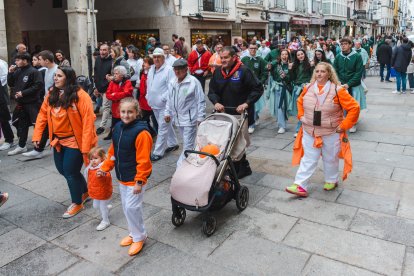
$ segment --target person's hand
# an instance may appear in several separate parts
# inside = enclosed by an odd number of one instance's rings
[[[100,95],[99,91],[96,89],[94,89],[93,94],[97,97],[101,96]]]
[[[336,133],[340,133],[344,132],[344,131],[339,125],[336,129]]]
[[[292,70],[293,64],[293,63],[289,63],[288,66],[289,71],[291,68]]]
[[[218,103],[217,102],[214,106],[215,110],[218,112],[224,112],[224,106],[222,104]]]
[[[106,176],[107,172],[101,171],[103,170],[98,169],[97,171],[97,175],[98,177],[102,177]]]
[[[19,92],[16,92],[15,97],[16,99],[24,97],[23,96],[21,91],[17,91]]]
[[[40,144],[40,142],[38,141],[33,141],[33,144],[35,148],[39,148]]]
[[[350,88],[349,87],[348,84],[343,84],[345,85],[341,85],[346,89]]]
[[[140,194],[142,190],[142,184],[139,184],[137,181],[136,184],[134,186],[133,194]]]
[[[88,166],[90,161],[88,157],[88,154],[84,153],[83,156],[84,165],[87,166]]]
[[[244,111],[244,110],[248,108],[248,104],[246,103],[242,103],[244,104],[239,105],[236,110],[236,112],[240,113],[241,115]]]
[[[108,82],[112,81],[113,77],[109,74],[106,75],[106,79]]]
[[[17,67],[16,65],[11,65],[9,68],[8,72],[11,73],[15,71]]]
[[[166,123],[169,123],[171,121],[171,117],[169,116],[165,116],[164,119]]]

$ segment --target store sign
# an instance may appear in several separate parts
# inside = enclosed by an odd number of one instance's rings
[[[311,24],[316,25],[325,25],[325,19],[321,18],[311,18]]]
[[[293,20],[292,19],[291,24],[296,25],[308,25],[309,23],[308,21],[302,20]]]
[[[247,35],[251,36],[249,35],[254,36],[256,35],[256,32],[254,31],[248,31],[247,34]]]

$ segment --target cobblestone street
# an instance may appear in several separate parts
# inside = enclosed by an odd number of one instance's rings
[[[309,198],[299,199],[285,192],[283,188],[292,183],[297,168],[291,166],[293,132],[296,121],[290,117],[288,132],[278,135],[275,121],[264,113],[253,137],[247,156],[254,174],[241,180],[250,190],[250,200],[248,208],[240,214],[234,200],[216,214],[218,225],[215,234],[207,239],[201,230],[201,215],[187,211],[187,218],[183,226],[176,228],[171,224],[171,203],[169,193],[169,185],[180,150],[155,163],[144,197],[145,222],[149,238],[142,252],[137,257],[129,257],[126,249],[118,246],[120,239],[127,235],[126,220],[121,207],[118,186],[114,181],[113,207],[110,213],[111,226],[102,232],[94,230],[100,221],[99,213],[88,202],[85,210],[73,218],[65,220],[60,218],[71,201],[66,182],[58,173],[53,162],[51,150],[43,160],[26,161],[20,156],[7,157],[7,151],[0,152],[0,191],[9,193],[10,199],[0,210],[0,275],[243,275],[414,275],[414,94],[400,95],[391,94],[396,83],[381,83],[378,77],[369,77],[366,82],[369,89],[367,96],[368,108],[361,113],[357,134],[350,134],[354,167],[349,179],[333,192],[323,191],[323,174],[321,161],[313,179]]]

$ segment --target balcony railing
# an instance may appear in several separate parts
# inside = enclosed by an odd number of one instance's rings
[[[246,0],[246,4],[259,5],[263,5],[263,0]]]
[[[199,0],[199,11],[201,12],[203,11],[208,12],[227,13],[229,12],[228,0]]]
[[[273,0],[271,3],[270,8],[275,8],[286,9],[286,0]]]

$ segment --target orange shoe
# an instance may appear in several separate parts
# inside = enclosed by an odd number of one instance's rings
[[[120,246],[126,247],[124,246],[130,246],[133,242],[133,240],[131,236],[126,236],[128,237],[123,238],[120,243]]]
[[[81,211],[82,211],[84,207],[83,204],[78,204],[72,203],[68,208],[66,212],[64,213],[62,217],[66,219],[69,218],[70,218],[76,215]]]
[[[128,254],[131,256],[137,255],[142,249],[144,245],[145,241],[146,240],[144,240],[137,242],[133,242],[130,247],[128,251]]]
[[[88,192],[86,192],[82,194],[82,204],[84,204],[90,199],[89,196]]]

